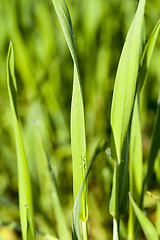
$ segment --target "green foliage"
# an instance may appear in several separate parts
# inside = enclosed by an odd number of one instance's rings
[[[87,167],[86,152],[85,128],[84,117],[84,111],[80,81],[80,76],[78,63],[75,49],[73,33],[71,20],[69,12],[66,4],[64,0],[59,1],[53,0],[53,3],[64,33],[71,55],[73,59],[74,65],[74,70],[73,91],[72,95],[71,116],[71,145],[72,149],[73,169],[73,183],[74,201],[75,201],[78,193],[82,184]],[[81,221],[86,222],[88,217],[87,200],[87,183],[85,183],[85,186],[82,192],[81,208],[80,209],[81,212],[80,217]]]
[[[137,78],[141,51],[142,40],[141,35],[142,37],[142,30],[144,14],[145,6],[145,1],[141,0],[138,7],[130,28],[128,32],[124,46],[121,55],[119,62],[115,83],[112,103],[111,116],[111,124],[113,135],[114,142],[115,146],[115,156],[112,157],[120,163],[121,163],[121,153],[128,129],[132,111],[133,107],[136,87]]]
[[[0,83],[0,186],[0,238],[18,240],[26,239],[49,240],[71,239],[72,229],[72,239],[79,240],[140,239],[158,239],[160,231],[159,227],[160,217],[159,197],[160,175],[160,157],[159,153],[160,141],[159,121],[160,89],[159,80],[160,72],[159,35],[160,23],[159,16],[160,2],[140,0],[137,9],[137,2],[133,0],[128,1],[120,0],[116,1],[92,0],[47,0],[20,0],[8,1],[2,0],[0,6]],[[7,81],[8,93],[6,87],[6,62],[7,51]],[[33,195],[34,213],[33,217],[31,186]],[[8,47],[10,39],[13,44]],[[102,139],[109,139],[107,143]],[[149,196],[145,193],[149,189]],[[19,191],[19,204],[17,197]],[[14,46],[15,62],[13,55]],[[15,144],[17,155],[16,161]],[[70,55],[73,61],[73,68]],[[21,220],[19,224],[19,214]]]
[[[153,225],[143,213],[139,208],[133,199],[131,195],[130,196],[130,200],[133,207],[136,215],[146,235],[148,240],[152,240],[153,239],[158,240],[159,238],[159,236],[157,231]]]
[[[88,168],[86,173],[82,184],[79,191],[74,205],[73,212],[73,219],[72,223],[73,231],[73,240],[81,240],[82,238],[80,232],[79,222],[80,208],[80,203],[81,201],[83,188],[84,188],[89,174],[91,170],[92,166],[94,162],[98,157],[98,156],[106,150],[108,143],[107,141],[101,141],[97,146],[88,164]]]
[[[32,195],[31,190],[31,186],[30,179],[27,162],[21,137],[21,136],[18,124],[17,112],[16,101],[16,96],[17,88],[16,81],[14,73],[14,56],[12,44],[11,42],[8,50],[7,67],[7,83],[10,102],[11,108],[11,113],[12,119],[15,138],[17,154],[18,176],[19,198],[20,212],[20,216],[22,229],[23,239],[25,240],[30,239],[34,240],[35,238],[34,226],[33,213]]]
[[[130,158],[129,166],[130,176],[130,185],[129,187],[131,195],[135,198],[138,204],[140,204],[142,190],[143,184],[143,161],[142,144],[142,140],[140,124],[140,115],[138,94],[136,94],[136,97],[134,107],[132,120],[131,127],[130,146],[130,150],[129,154]],[[134,228],[135,224],[135,219],[132,206],[130,203],[129,212],[129,237],[134,239],[135,237],[135,232]]]

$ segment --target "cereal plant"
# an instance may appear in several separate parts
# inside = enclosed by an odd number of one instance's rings
[[[10,1],[2,0],[0,7],[0,48],[1,56],[0,60],[1,78],[0,112],[1,116],[0,139],[1,156],[0,170],[0,211],[0,239],[5,240],[11,239],[16,240],[72,240],[118,240],[122,239],[135,240],[139,239],[158,240],[160,236],[160,199],[159,195],[160,179],[160,158],[159,154],[160,140],[160,93],[159,89],[160,69],[159,39],[160,21],[159,16],[160,2],[143,0],[135,1],[73,0],[52,0],[44,1],[18,0]]]

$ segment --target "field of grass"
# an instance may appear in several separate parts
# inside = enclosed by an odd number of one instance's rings
[[[121,239],[136,240],[148,239],[153,240],[159,239],[160,235],[160,86],[160,0],[145,0],[33,0],[1,0],[0,5],[0,240],[21,240],[23,234],[23,240],[117,240]]]

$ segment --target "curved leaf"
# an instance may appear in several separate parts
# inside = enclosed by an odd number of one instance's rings
[[[152,135],[152,139],[149,154],[147,161],[147,172],[145,180],[145,185],[144,190],[146,190],[149,182],[150,180],[151,174],[153,173],[154,165],[155,160],[159,149],[160,147],[160,90],[159,93],[158,102],[156,116],[153,132]]]
[[[159,236],[157,231],[155,227],[153,225],[149,220],[143,213],[137,205],[133,199],[130,193],[129,195],[131,204],[132,204],[134,211],[137,217],[144,232],[148,240],[159,240]]]
[[[88,168],[85,175],[83,182],[77,195],[76,201],[75,201],[73,210],[72,227],[72,232],[73,240],[82,240],[80,232],[79,223],[80,204],[80,203],[82,195],[82,192],[86,182],[91,169],[94,162],[96,160],[100,153],[101,153],[106,150],[108,142],[103,140],[97,145],[97,146],[93,154],[93,155],[88,164]]]
[[[115,151],[116,155],[115,157],[118,162],[121,162],[121,153],[123,145],[128,129],[134,101],[136,87],[140,56],[141,48],[142,41],[141,41],[143,21],[144,16],[145,4],[146,0],[140,0],[137,11],[135,15],[128,33],[126,39],[121,55],[116,76],[112,103],[111,116],[111,124],[114,141],[115,147]]]
[[[52,0],[54,6],[64,33],[66,41],[68,45],[74,64],[74,70],[73,91],[72,95],[71,116],[71,142],[72,150],[73,172],[73,183],[74,201],[75,201],[81,185],[83,181],[87,166],[86,153],[85,125],[84,115],[84,111],[82,95],[80,83],[80,79],[79,68],[75,48],[73,32],[71,20],[68,8],[64,0]],[[85,185],[82,192],[81,210],[80,219],[83,221],[87,221],[88,216],[87,201],[87,181]]]
[[[159,31],[160,25],[160,21],[158,21],[147,42],[144,49],[142,57],[138,80],[138,87],[136,95],[133,113],[132,126],[131,132],[130,149],[130,191],[132,195],[133,195],[140,205],[142,204],[140,197],[142,194],[143,196],[144,186],[142,186],[142,180],[143,176],[142,175],[143,169],[142,163],[143,165],[142,154],[142,148],[141,131],[140,126],[139,111],[138,100],[140,92],[145,81],[147,77],[147,74],[149,66],[155,45]],[[133,228],[134,223],[133,210],[132,206],[130,206],[129,223],[129,233],[130,237],[134,235],[134,226]],[[150,174],[151,170],[152,169],[149,165],[153,164],[148,164],[149,167],[148,169]],[[154,146],[156,146],[157,145],[158,141],[156,141],[156,145],[154,142]],[[144,185],[146,184],[146,180],[145,179]],[[153,155],[152,158],[150,159],[153,159]]]
[[[160,133],[160,91],[158,99],[156,117],[152,135],[152,139],[148,157],[147,162],[147,172],[145,178],[145,180],[143,186],[142,199],[144,193],[147,189],[151,174],[152,174],[155,160],[160,146],[160,137],[159,139]],[[151,59],[155,45],[158,35],[160,28],[160,19],[157,23],[150,36],[145,47],[142,59],[142,66],[140,70],[139,83],[139,91],[141,90],[145,80],[146,80],[148,70]]]
[[[19,128],[17,115],[16,100],[16,95],[17,89],[16,80],[14,72],[14,56],[13,49],[11,41],[10,43],[8,52],[7,63],[7,84],[10,102],[12,119],[15,138],[16,146],[17,157],[18,169],[18,181],[19,197],[20,213],[20,217],[22,230],[23,240],[27,240],[27,231],[28,227],[27,226],[28,222],[27,219],[26,206],[28,206],[30,210],[30,218],[32,219],[32,223],[30,222],[28,223],[32,225],[29,228],[34,229],[33,209],[32,200],[32,196],[30,179],[27,162],[25,154],[21,136]],[[32,239],[35,239],[35,235],[34,230],[31,235],[32,235]]]
[[[138,95],[137,93],[136,96],[133,113],[132,121],[131,126],[130,145],[130,156],[129,169],[130,177],[129,186],[129,190],[133,196],[134,196],[138,203],[139,205],[142,190],[143,176],[143,160],[142,147],[142,143],[141,128],[140,123]],[[135,225],[135,216],[133,212],[133,208],[131,204],[129,206],[129,221],[128,228],[129,226],[128,233],[130,238],[133,239],[135,238],[134,233],[135,235],[134,223]]]
[[[156,25],[151,34],[145,46],[143,53],[141,63],[142,61],[141,65],[138,83],[138,91],[139,93],[147,77],[147,74],[149,66],[153,52],[157,38],[159,33],[160,27],[160,20],[159,20]]]

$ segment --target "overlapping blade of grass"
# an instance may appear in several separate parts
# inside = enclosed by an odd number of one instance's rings
[[[54,6],[64,33],[71,55],[73,59],[74,65],[74,70],[73,91],[72,95],[71,116],[71,143],[72,149],[73,171],[73,183],[74,201],[75,201],[80,188],[82,184],[87,167],[86,152],[85,128],[84,115],[84,111],[80,81],[79,67],[78,64],[74,41],[72,25],[70,15],[66,4],[64,0],[52,0]],[[80,211],[80,217],[81,221],[87,221],[88,216],[87,201],[87,182],[86,182],[82,192],[82,197]]]
[[[120,184],[124,176],[120,174],[123,172],[123,167],[121,161],[125,160],[122,155],[124,147],[125,141],[127,138],[127,133],[129,133],[130,119],[132,114],[134,103],[136,90],[137,80],[138,71],[140,63],[140,58],[143,40],[142,38],[143,34],[143,25],[145,6],[146,0],[140,0],[137,10],[126,38],[126,41],[123,48],[119,62],[115,83],[112,103],[111,114],[112,141],[112,159],[116,160],[115,165],[113,185],[112,189],[112,193],[110,201],[110,212],[113,217],[113,239],[119,239],[119,220],[121,216],[120,208],[122,207],[120,204],[120,189],[122,188],[126,189]],[[127,167],[127,164],[123,165]]]
[[[146,0],[140,0],[137,10],[126,38],[126,41],[123,48],[120,59],[117,72],[114,89],[112,104],[111,115],[112,139],[112,159],[116,160],[114,173],[112,193],[110,201],[110,212],[113,217],[113,239],[119,239],[119,221],[121,214],[120,207],[120,189],[124,187],[120,183],[124,176],[120,174],[123,172],[121,164],[122,158],[122,154],[124,147],[125,140],[127,139],[127,131],[129,134],[129,128],[131,115],[133,110],[137,80],[138,70],[140,62],[140,58],[142,43],[143,24],[145,5]],[[123,165],[127,167],[127,164]]]
[[[129,179],[128,172],[128,153],[130,133],[130,130],[129,130],[123,145],[122,154],[122,160],[120,165],[118,162],[114,162],[114,170],[113,179],[112,192],[109,205],[109,211],[113,218],[113,238],[114,240],[119,239],[119,234],[120,218],[125,215],[128,204],[128,181],[129,183],[128,177]]]
[[[131,195],[129,195],[131,204],[132,204],[134,211],[139,221],[146,236],[148,240],[158,240],[159,238],[159,237],[158,233],[156,229],[153,225],[149,220],[143,213],[137,205],[133,199]]]
[[[141,129],[140,122],[139,109],[138,96],[136,96],[136,98],[133,113],[132,123],[131,127],[130,146],[130,173],[132,172],[133,175],[131,179],[130,178],[131,184],[130,190],[131,189],[132,189],[131,193],[136,198],[137,202],[139,198],[142,190],[143,170],[143,161],[142,146],[142,142]]]
[[[86,182],[89,174],[91,170],[92,166],[94,162],[100,154],[106,150],[108,143],[108,141],[101,140],[103,141],[100,141],[95,150],[88,164],[88,168],[86,172],[85,176],[83,180],[83,182],[77,195],[76,202],[75,200],[73,211],[72,227],[73,229],[73,240],[82,240],[80,232],[79,223],[79,214],[80,204],[82,196],[82,192]]]
[[[147,171],[144,183],[144,193],[146,189],[147,190],[148,185],[150,181],[150,178],[153,172],[155,160],[159,149],[160,147],[160,91],[159,94],[157,108],[156,117],[153,131],[152,136],[152,140],[150,148],[149,155],[147,161]]]
[[[144,14],[145,6],[145,0],[140,0],[137,11],[135,15],[128,33],[126,39],[121,55],[116,76],[112,103],[111,116],[111,124],[115,149],[115,155],[114,157],[120,164],[121,160],[121,153],[123,145],[128,129],[134,101],[137,79],[141,49],[142,39],[141,40]]]
[[[159,33],[160,27],[160,20],[159,20],[156,25],[151,34],[145,46],[142,57],[141,64],[140,72],[139,76],[138,85],[138,92],[140,92],[145,81],[147,77],[148,70],[150,63],[153,52],[156,42]]]
[[[19,197],[20,213],[20,217],[22,230],[23,240],[28,240],[28,239],[27,234],[28,236],[27,228],[28,230],[28,224],[29,224],[31,232],[28,234],[30,234],[30,238],[29,240],[33,240],[35,239],[34,226],[33,209],[32,200],[32,196],[30,179],[27,162],[25,154],[21,136],[19,128],[18,121],[16,103],[16,95],[17,89],[16,80],[14,72],[14,55],[13,50],[12,43],[10,43],[7,60],[7,83],[10,102],[12,119],[15,138],[17,155],[18,171],[18,181]],[[28,220],[27,212],[26,211],[26,206],[28,212],[30,216],[30,220]]]
[[[160,94],[159,94],[157,110],[155,123],[152,136],[152,140],[148,158],[147,161],[147,171],[143,185],[143,189],[141,195],[141,205],[143,201],[143,196],[147,188],[147,187],[149,180],[150,177],[153,171],[154,163],[160,144],[159,138],[160,132],[159,124],[160,120],[160,111],[159,107],[160,103]],[[158,35],[160,28],[160,20],[159,20],[156,25],[151,34],[145,46],[144,51],[142,56],[141,65],[139,76],[138,89],[138,94],[139,94],[146,79],[151,59]]]
[[[131,194],[136,200],[139,205],[140,201],[140,198],[142,190],[143,176],[143,165],[142,144],[141,130],[140,121],[139,110],[138,93],[136,96],[134,108],[133,113],[131,128],[130,145],[130,154],[129,171],[130,175],[129,179],[130,179],[129,189]],[[133,208],[131,204],[129,206],[129,214],[128,231],[129,239],[136,239],[135,236],[135,231],[134,227],[135,221],[135,216],[133,212]]]
[[[122,152],[122,157],[123,161],[121,162],[120,169],[120,176],[124,176],[121,179],[120,197],[120,200],[119,211],[122,217],[123,216],[127,213],[126,212],[128,205],[128,193],[129,183],[128,166],[129,152],[129,148],[130,130],[130,126],[128,131],[127,136],[125,140]]]
[[[146,80],[149,66],[153,52],[157,38],[160,26],[160,21],[158,21],[145,46],[142,57],[140,70],[139,72],[138,85],[135,102],[132,121],[131,135],[130,144],[130,191],[132,196],[136,199],[137,203],[141,205],[143,196],[144,192],[144,187],[142,183],[142,174],[143,170],[142,155],[142,144],[141,135],[139,109],[139,105],[138,101],[140,92],[145,81]],[[135,221],[133,211],[132,205],[130,203],[129,226],[129,237],[133,238],[133,237],[135,233],[134,225]],[[151,169],[152,168],[149,168],[149,173]]]
[[[27,222],[27,240],[34,240],[35,239],[34,236],[35,232],[34,234],[35,229],[34,231],[34,226],[33,219],[29,211],[28,206],[29,205],[24,206],[26,207]]]
[[[62,240],[66,239],[71,240],[71,237],[68,230],[64,215],[60,202],[57,190],[55,177],[53,171],[51,167],[50,160],[46,150],[44,149],[45,154],[48,165],[49,172],[50,176],[51,186],[52,199],[54,211],[57,224],[58,232],[58,236],[60,240]]]
[[[128,150],[129,142],[130,132],[129,130],[123,146],[122,155],[123,160],[120,165],[118,162],[114,162],[115,165],[114,169],[113,180],[112,192],[109,209],[110,213],[112,216],[112,217],[117,219],[121,216],[125,214],[126,209],[128,201]],[[119,202],[117,205],[117,198]],[[119,183],[121,187],[120,189],[119,187]]]

